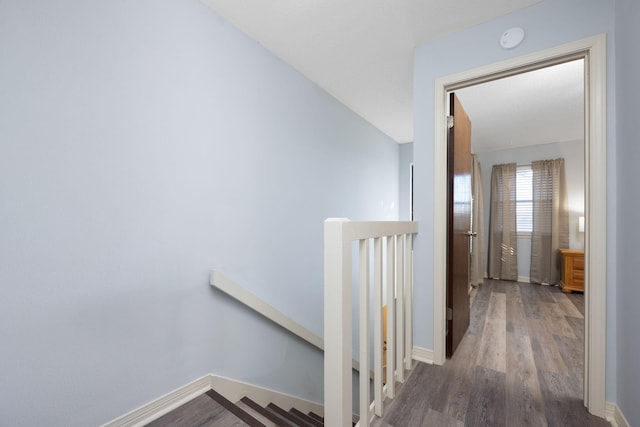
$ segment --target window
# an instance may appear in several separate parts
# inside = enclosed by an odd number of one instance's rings
[[[518,234],[522,234],[531,235],[532,231],[532,201],[533,197],[532,178],[532,169],[530,164],[528,165],[521,165],[516,167],[516,228]]]

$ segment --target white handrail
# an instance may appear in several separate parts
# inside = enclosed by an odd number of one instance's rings
[[[210,274],[210,285],[220,290],[246,305],[270,320],[287,330],[305,340],[321,350],[325,349],[324,348],[323,338],[319,336],[284,314],[257,296],[247,290],[219,271],[213,270]]]
[[[299,337],[313,345],[324,352],[324,342],[323,338],[300,324],[243,287],[219,271],[213,269],[210,273],[210,285],[235,299],[291,333]],[[359,371],[360,368],[358,360],[352,359],[351,364],[353,370]]]
[[[387,312],[387,397],[393,398],[395,393],[395,381],[403,381],[405,370],[411,366],[412,326],[412,235],[418,231],[418,224],[414,222],[352,222],[347,219],[329,218],[324,223],[324,320],[325,352],[324,365],[325,425],[330,427],[349,426],[352,422],[352,378],[351,374],[352,340],[352,242],[359,241],[360,303],[359,360],[362,367],[359,384],[360,406],[360,427],[368,426],[372,415],[381,416],[383,411],[382,360],[383,345],[381,336],[382,284],[382,269],[386,264]],[[372,406],[369,394],[370,381],[369,364],[371,358],[369,316],[370,310],[374,310],[373,339],[373,352],[374,400]],[[369,308],[370,276],[370,239],[373,239],[374,250],[373,263],[373,279],[374,307]],[[386,254],[383,253],[382,239],[386,239]]]

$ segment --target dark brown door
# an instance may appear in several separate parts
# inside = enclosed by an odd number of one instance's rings
[[[460,102],[454,93],[450,93],[450,114],[453,118],[453,127],[449,127],[448,140],[448,204],[447,267],[447,340],[446,351],[448,358],[453,354],[463,337],[469,325],[470,312],[469,301],[469,282],[471,201],[471,123]]]

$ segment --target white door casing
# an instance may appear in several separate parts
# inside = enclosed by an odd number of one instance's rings
[[[445,360],[446,318],[446,177],[447,152],[446,95],[449,91],[572,60],[583,58],[585,66],[585,217],[586,224],[585,243],[585,350],[584,402],[590,413],[605,418],[606,312],[606,142],[606,34],[601,34],[545,50],[440,78],[435,81],[435,95],[434,196],[434,363],[443,364]]]

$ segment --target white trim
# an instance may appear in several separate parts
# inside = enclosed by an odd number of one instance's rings
[[[117,418],[102,425],[102,427],[134,427],[143,426],[156,419],[211,389],[210,373],[188,384],[178,388],[156,399],[133,410]]]
[[[433,359],[434,355],[433,351],[419,347],[415,346],[412,349],[412,359],[421,362],[429,364],[433,364],[434,360]]]
[[[631,427],[630,423],[627,420],[621,411],[618,405],[612,402],[606,402],[606,419],[611,423],[612,427]]]
[[[606,142],[606,107],[607,103],[606,88],[606,39],[604,35],[592,38],[588,60],[585,64],[588,76],[586,81],[585,102],[587,107],[585,137],[585,175],[586,187],[585,198],[587,230],[585,234],[585,379],[585,403],[590,412],[598,416],[604,417],[606,396],[605,385],[606,345],[606,288],[607,242],[606,213],[607,209]]]
[[[209,390],[213,389],[232,402],[238,402],[242,397],[246,396],[262,406],[273,403],[287,411],[293,407],[305,413],[312,412],[324,417],[324,409],[322,404],[310,401],[272,390],[212,374],[208,374],[196,380],[172,391],[115,419],[104,424],[100,427],[141,427],[157,419]]]
[[[446,214],[447,206],[447,130],[446,93],[443,82],[436,80],[435,85],[434,102],[435,115],[434,124],[435,137],[434,144],[434,209],[433,213],[434,221],[434,266],[433,270],[434,278],[433,284],[434,288],[434,363],[440,365],[444,364],[446,355],[446,276],[447,218]]]
[[[517,278],[517,282],[526,283],[530,283],[530,277],[528,276],[518,276]]]
[[[446,270],[446,129],[446,92],[452,90],[573,59],[585,58],[585,182],[587,232],[585,236],[585,280],[587,288],[585,326],[585,404],[591,413],[603,417],[605,412],[606,315],[606,122],[606,34],[601,34],[552,48],[441,78],[435,80],[434,107],[435,114],[434,123],[435,138],[434,151],[434,355],[434,363],[443,364],[445,360]]]

